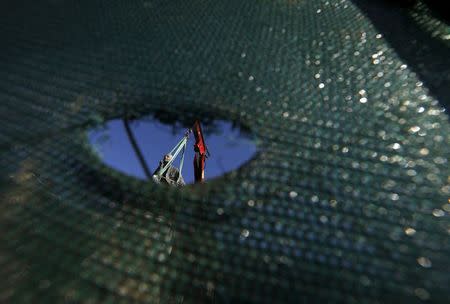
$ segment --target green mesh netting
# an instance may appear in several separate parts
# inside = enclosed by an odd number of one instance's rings
[[[410,303],[425,301],[444,303],[450,298],[449,147],[450,123],[444,109],[449,103],[450,74],[449,51],[450,27],[434,8],[421,2],[405,7],[381,1],[315,0],[119,1],[17,0],[0,3],[0,303],[115,303],[126,302],[169,303]],[[113,118],[150,115],[162,112],[188,121],[200,111],[204,119],[226,118],[246,127],[258,138],[258,155],[238,170],[200,186],[189,186],[179,190],[160,187],[124,175],[105,166],[88,144],[86,130]]]

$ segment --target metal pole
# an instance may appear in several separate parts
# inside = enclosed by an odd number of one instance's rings
[[[148,166],[143,156],[135,138],[129,125],[127,118],[124,118],[123,121],[124,126],[128,137],[131,144],[140,163],[143,170],[148,180],[149,179],[150,181],[152,175]]]

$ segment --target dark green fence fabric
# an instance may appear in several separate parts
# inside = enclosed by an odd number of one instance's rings
[[[121,1],[17,0],[0,3],[0,303],[418,303],[424,301],[443,304],[449,300],[450,242],[449,117],[445,110],[449,103],[449,55],[450,27],[435,8],[422,1],[405,8],[382,1],[314,0]],[[180,190],[164,188],[128,177],[105,166],[87,142],[86,131],[112,118],[163,114],[187,122],[200,112],[204,120],[227,118],[245,127],[257,138],[258,154],[238,170],[202,185],[188,186]]]

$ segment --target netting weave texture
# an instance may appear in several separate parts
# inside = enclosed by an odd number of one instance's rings
[[[450,298],[450,241],[449,120],[445,109],[450,97],[449,28],[424,2],[405,9],[381,1],[315,0],[135,1],[7,0],[0,3],[0,303],[410,303],[423,302],[444,303]],[[89,146],[85,131],[115,117],[151,115],[164,111],[182,120],[202,113],[204,119],[226,118],[247,127],[258,139],[258,154],[240,169],[202,185],[188,186],[180,190],[161,187],[126,176],[105,166]]]

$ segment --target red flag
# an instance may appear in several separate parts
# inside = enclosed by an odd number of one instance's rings
[[[193,127],[193,132],[195,137],[194,152],[195,150],[194,163],[194,170],[195,182],[201,182],[204,180],[204,176],[205,162],[207,155],[206,155],[208,151],[206,146],[201,128],[199,120],[196,120]]]

